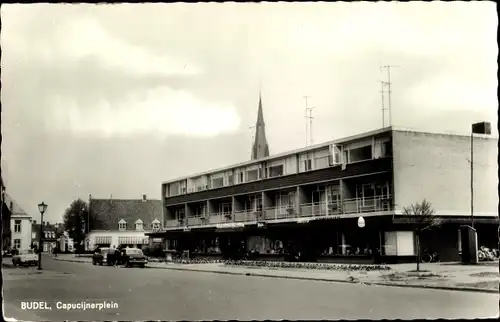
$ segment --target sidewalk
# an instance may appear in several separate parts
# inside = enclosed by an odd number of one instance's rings
[[[462,265],[458,263],[441,263],[421,264],[421,273],[414,272],[417,264],[408,264],[388,265],[392,269],[388,271],[353,271],[306,269],[272,268],[241,266],[230,266],[219,263],[201,264],[190,264],[156,263],[151,262],[146,265],[151,268],[202,272],[237,275],[269,277],[336,282],[362,283],[369,285],[379,285],[441,289],[451,290],[474,291],[493,293],[499,293],[499,282],[498,263],[494,265]],[[81,258],[70,255],[60,255],[54,259],[85,263],[91,263],[91,258]]]

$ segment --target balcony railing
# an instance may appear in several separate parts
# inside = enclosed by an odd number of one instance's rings
[[[258,216],[258,212],[256,211],[243,210],[241,211],[235,211],[234,214],[234,222],[250,222],[257,221]]]
[[[338,201],[330,202],[322,202],[302,204],[298,205],[299,213],[297,213],[297,207],[293,204],[285,206],[273,207],[268,207],[263,209],[263,215],[265,220],[269,221],[289,219],[312,218],[348,215],[375,212],[382,212],[392,210],[392,196],[375,196],[377,197],[364,198],[346,199],[342,202]],[[241,210],[241,211],[207,214],[199,216],[186,218],[182,220],[167,220],[165,225],[167,229],[187,226],[191,227],[196,226],[214,226],[218,224],[229,223],[234,223],[255,222],[259,220],[260,211],[255,211]]]

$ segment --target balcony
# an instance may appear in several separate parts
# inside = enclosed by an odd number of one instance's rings
[[[235,211],[234,216],[234,222],[252,222],[257,221],[258,213],[259,212],[253,211],[248,211],[245,210],[241,211]]]
[[[378,213],[393,210],[391,204],[392,200],[392,196],[375,196],[377,197],[364,198],[346,199],[342,202],[317,203],[299,204],[299,213],[296,212],[296,207],[291,205],[276,207],[270,207],[263,209],[264,219],[270,222],[290,221],[306,219],[331,218],[333,217],[338,218],[355,214],[370,213]],[[258,219],[259,212],[242,210],[231,213],[216,213],[208,214],[197,217],[190,217],[183,221],[173,220],[166,220],[166,229],[178,228],[186,226],[193,227],[210,227],[225,223],[255,223]]]

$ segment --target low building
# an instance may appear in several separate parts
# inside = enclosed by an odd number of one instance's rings
[[[20,250],[25,250],[30,249],[31,243],[31,230],[32,226],[31,223],[32,217],[25,212],[15,201],[12,197],[5,193],[4,196],[4,200],[9,210],[10,214],[10,234],[11,232],[9,247],[14,248]]]
[[[121,246],[136,247],[140,248],[149,245],[149,238],[145,234],[152,231],[161,229],[162,211],[162,200],[149,200],[145,194],[142,199],[95,199],[90,196],[89,201],[89,216],[90,220],[89,231],[87,232],[85,245],[87,250],[93,250],[98,246],[102,247]]]
[[[162,183],[163,221],[163,232],[151,233],[150,237],[165,238],[166,249],[189,250],[191,254],[201,256],[221,256],[233,253],[239,248],[256,253],[263,259],[283,260],[291,254],[303,254],[308,260],[373,262],[373,254],[378,253],[388,261],[415,260],[416,250],[414,224],[403,212],[403,207],[428,200],[443,223],[439,229],[429,231],[422,238],[420,247],[440,253],[442,260],[458,260],[460,248],[459,225],[471,225],[471,135],[458,135],[422,132],[388,127],[234,165]],[[498,220],[498,176],[497,153],[498,139],[483,135],[474,135],[473,145],[474,153],[474,226],[477,230],[479,244],[496,249]],[[365,218],[366,227],[357,227],[358,217]]]
[[[31,242],[33,248],[38,248],[39,242],[40,231],[42,231],[42,251],[44,252],[51,253],[56,247],[58,243],[58,235],[57,235],[60,224],[51,224],[48,222],[43,222],[42,225],[38,224],[34,221],[32,225],[32,244]]]
[[[61,252],[73,252],[74,250],[74,243],[73,238],[69,237],[69,233],[66,231],[65,231],[59,236],[58,241],[58,245]]]

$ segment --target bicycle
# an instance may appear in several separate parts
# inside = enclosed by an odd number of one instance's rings
[[[422,263],[426,263],[439,262],[439,254],[436,252],[432,252],[428,250],[425,250],[423,256],[422,254],[421,259]]]

